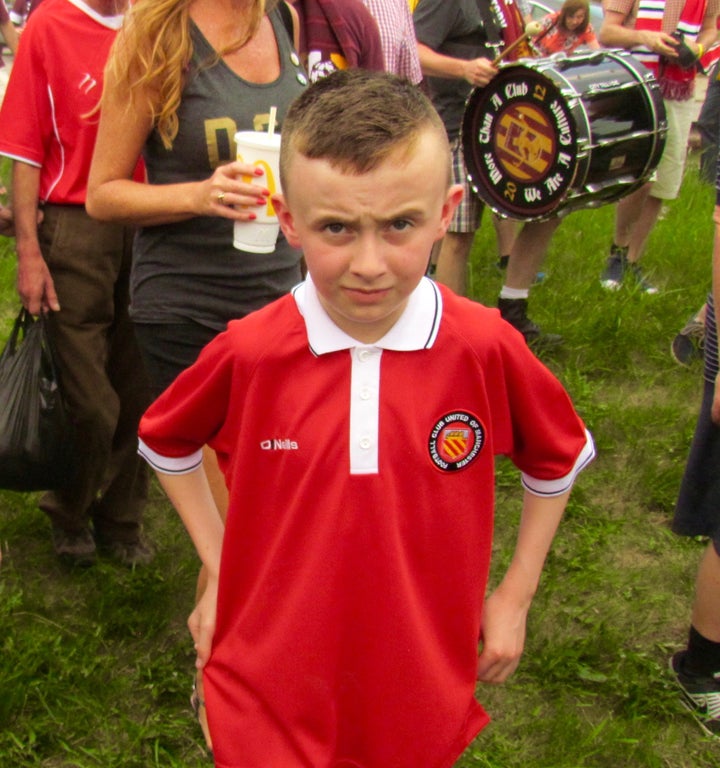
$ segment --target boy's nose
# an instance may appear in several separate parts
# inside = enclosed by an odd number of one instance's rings
[[[357,247],[353,256],[351,267],[352,272],[366,279],[372,279],[383,274],[386,270],[386,264],[383,245],[376,237],[369,236],[363,238],[357,243]]]

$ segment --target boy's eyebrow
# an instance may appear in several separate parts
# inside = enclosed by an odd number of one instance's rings
[[[347,214],[339,212],[324,212],[310,217],[310,224],[313,226],[320,226],[336,222],[347,224],[357,223],[361,217],[351,214]],[[427,218],[428,212],[420,207],[414,206],[407,208],[400,209],[388,215],[385,215],[375,220],[382,224],[387,224],[402,219],[410,219],[417,220]]]

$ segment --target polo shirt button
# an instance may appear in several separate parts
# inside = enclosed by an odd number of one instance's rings
[[[358,354],[358,358],[361,362],[365,362],[369,359],[371,354],[369,350],[365,349],[361,349]]]
[[[369,400],[372,396],[372,394],[369,388],[363,388],[360,392],[360,398],[363,400]]]
[[[371,446],[371,441],[369,438],[365,437],[366,438],[362,438],[359,442],[359,446],[364,450],[368,450]]]

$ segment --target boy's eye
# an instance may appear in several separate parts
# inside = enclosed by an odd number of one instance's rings
[[[339,234],[345,231],[345,225],[339,222],[333,222],[325,225],[325,230],[333,234]]]
[[[398,219],[391,222],[391,228],[396,231],[403,231],[412,226],[412,224],[409,220],[405,219]]]

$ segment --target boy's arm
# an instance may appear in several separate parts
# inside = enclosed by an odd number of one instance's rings
[[[534,595],[537,589],[545,560],[568,501],[570,491],[558,496],[551,497],[541,496],[525,491],[522,513],[514,555],[502,581],[485,603],[481,628],[482,649],[479,657],[478,670],[478,680],[485,683],[501,683],[514,672],[518,665],[524,647],[527,615]]]
[[[222,520],[214,501],[204,468],[200,466],[188,474],[168,474],[158,471],[157,475],[162,486],[182,520],[193,542],[207,573],[207,585],[188,620],[188,626],[194,641],[197,654],[196,666],[201,669],[209,659],[215,627],[218,579],[224,528]]]

